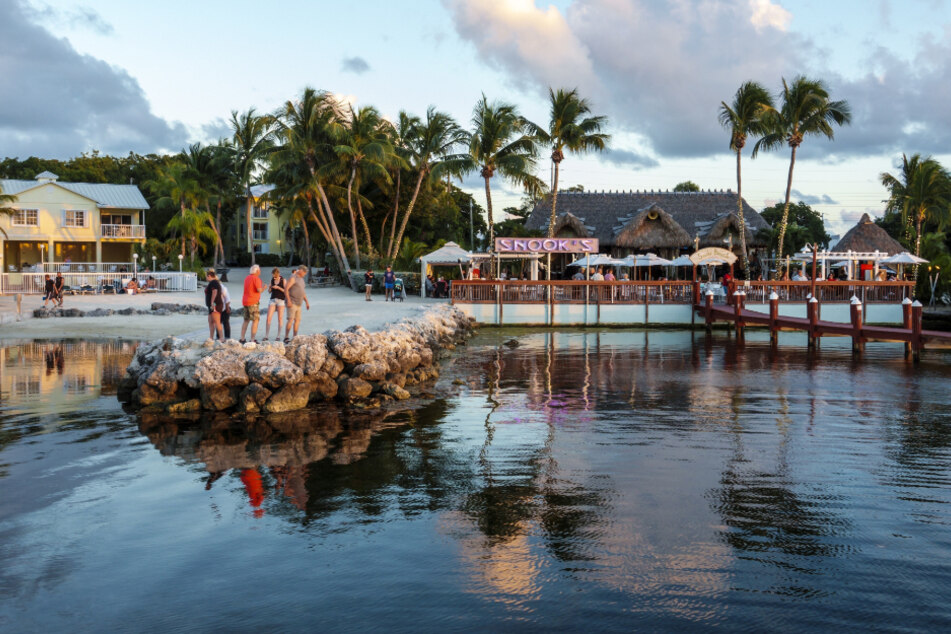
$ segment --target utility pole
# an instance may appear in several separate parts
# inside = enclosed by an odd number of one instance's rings
[[[472,200],[470,197],[469,204],[470,228],[470,250],[475,250],[474,240],[473,209]]]

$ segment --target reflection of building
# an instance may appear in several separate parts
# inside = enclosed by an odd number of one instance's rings
[[[32,401],[44,400],[44,408],[52,407],[56,411],[76,411],[77,406],[105,394],[115,393],[117,385],[134,353],[136,344],[113,342],[96,343],[92,342],[35,342],[28,344],[10,346],[0,349],[0,392],[6,406],[29,408]]]
[[[136,185],[124,185],[59,182],[57,175],[44,171],[33,180],[0,180],[3,193],[16,196],[11,206],[17,211],[11,216],[0,215],[0,225],[8,235],[3,241],[3,272],[13,272],[44,262],[85,264],[100,263],[131,263],[134,244],[145,242],[145,212],[149,206]]]

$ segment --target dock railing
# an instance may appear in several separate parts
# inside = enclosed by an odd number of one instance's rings
[[[749,283],[732,281],[726,285],[684,281],[618,281],[532,280],[459,280],[451,283],[450,298],[453,303],[485,304],[490,303],[515,304],[590,304],[700,304],[700,298],[709,289],[714,291],[716,303],[727,303],[735,290],[746,291],[746,303],[755,302],[767,303],[773,290],[778,294],[781,302],[805,302],[813,291],[813,281],[753,281]],[[897,303],[912,295],[914,282],[846,281],[815,281],[815,294],[821,303],[848,303],[854,295],[864,303]]]

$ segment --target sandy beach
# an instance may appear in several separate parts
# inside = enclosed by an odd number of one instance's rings
[[[114,315],[99,317],[76,317],[34,318],[33,311],[43,305],[41,295],[23,295],[19,321],[15,296],[0,296],[0,341],[45,338],[112,338],[147,339],[175,335],[202,341],[208,337],[207,317],[203,314],[171,315]],[[364,295],[340,286],[316,288],[308,286],[307,295],[312,308],[303,310],[299,334],[310,334],[331,329],[343,329],[359,323],[372,332],[404,317],[417,315],[427,308],[447,301],[411,296],[400,302],[385,302],[383,295],[373,295],[373,302],[366,302]],[[90,311],[99,308],[149,310],[153,303],[194,304],[204,305],[204,295],[201,289],[196,292],[105,295],[66,296],[63,307]],[[232,338],[239,339],[242,320],[240,313],[243,276],[226,284],[232,299]],[[258,341],[264,337],[265,315],[262,315],[257,334]],[[272,320],[271,339],[275,338],[277,320],[276,313]],[[267,307],[265,294],[260,304],[263,309]]]

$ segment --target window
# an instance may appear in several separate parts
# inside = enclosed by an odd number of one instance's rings
[[[268,223],[252,223],[252,236],[254,240],[268,240]]]
[[[101,219],[101,224],[112,225],[129,225],[133,224],[131,215],[127,214],[102,214]]]
[[[13,226],[38,226],[38,210],[34,209],[16,209],[13,220]]]
[[[255,219],[268,219],[268,203],[265,201],[261,201],[252,207],[252,217]]]
[[[87,215],[85,210],[65,210],[64,221],[64,227],[83,227],[87,226],[86,219]]]

